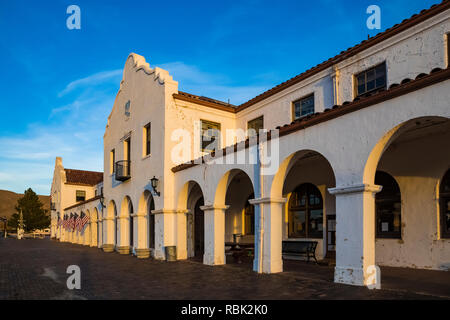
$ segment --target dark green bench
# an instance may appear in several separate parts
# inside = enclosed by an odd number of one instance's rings
[[[309,262],[312,257],[317,264],[317,260],[315,254],[316,249],[318,242],[316,241],[283,241],[282,244],[282,253],[287,255],[300,256],[304,256],[307,258],[307,262]]]

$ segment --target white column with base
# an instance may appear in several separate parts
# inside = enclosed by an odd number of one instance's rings
[[[360,286],[373,286],[378,287],[380,276],[376,271],[375,258],[375,194],[381,190],[381,186],[365,184],[346,187],[340,187],[328,189],[330,193],[336,196],[336,262],[334,282]]]
[[[115,218],[113,217],[106,217],[102,219],[102,237],[103,241],[102,243],[102,247],[105,252],[113,252],[114,250],[115,244],[114,242],[116,229],[115,231],[115,222],[114,224]]]
[[[183,260],[187,259],[187,215],[189,212],[189,210],[177,210],[176,213],[176,232],[177,254],[177,259],[179,260]]]
[[[91,240],[91,223],[89,222],[85,225],[83,233],[84,235],[84,240],[83,244],[87,246],[90,246]]]
[[[159,260],[163,260],[166,258],[165,251],[165,246],[177,246],[177,240],[176,232],[177,228],[176,224],[177,216],[177,211],[172,209],[160,209],[158,210],[152,210],[152,214],[156,215],[155,216],[155,241],[154,258]],[[178,257],[178,252],[179,248],[177,247],[177,259]]]
[[[203,263],[207,265],[222,265],[226,263],[225,256],[225,211],[230,207],[226,205],[220,206],[206,205],[199,208],[204,211],[204,229],[205,243]]]
[[[273,198],[261,198],[248,201],[255,206],[255,255],[253,265],[253,271],[260,273],[278,273],[283,271],[282,252],[282,233],[283,207],[286,201],[285,197],[277,199]]]
[[[98,227],[97,225],[98,230],[97,239],[97,246],[98,248],[102,248],[103,242],[103,219],[101,218],[97,220]]]
[[[134,232],[134,236],[135,240],[134,241],[136,249],[136,256],[139,258],[148,258],[150,255],[150,251],[148,245],[147,215],[143,212],[132,215],[134,221],[133,221],[136,232]]]

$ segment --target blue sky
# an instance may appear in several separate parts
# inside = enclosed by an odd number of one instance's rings
[[[168,70],[178,82],[181,90],[239,104],[356,44],[379,31],[366,29],[366,8],[374,3],[382,9],[382,31],[439,1],[423,0],[346,1],[342,0],[288,1],[111,1],[101,0],[44,1],[2,0],[0,4],[0,109],[0,189],[22,192],[29,187],[41,194],[49,194],[55,157],[62,156],[65,167],[103,171],[103,135],[106,122],[121,80],[121,70],[129,53],[134,52],[144,56],[151,66],[159,66]],[[66,26],[67,8],[72,3],[81,8],[81,30],[68,30]]]

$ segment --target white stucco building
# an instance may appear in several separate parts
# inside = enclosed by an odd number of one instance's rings
[[[450,266],[450,77],[449,61],[450,1],[444,1],[363,42],[238,106],[179,91],[178,84],[167,71],[149,65],[142,56],[131,54],[126,61],[121,85],[105,129],[103,182],[86,187],[86,199],[78,204],[65,199],[58,158],[52,188],[52,199],[56,204],[51,234],[62,240],[102,247],[104,251],[135,255],[140,258],[165,259],[165,247],[176,247],[177,260],[202,255],[205,265],[225,264],[225,243],[236,241],[254,243],[254,271],[266,273],[283,272],[282,242],[317,241],[317,259],[335,259],[335,282],[368,286],[376,282],[373,265],[447,270]],[[88,213],[91,219],[85,230],[73,235],[57,225],[57,214]],[[258,141],[249,129],[266,129],[270,134],[260,132]]]

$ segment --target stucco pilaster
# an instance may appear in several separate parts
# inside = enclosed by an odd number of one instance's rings
[[[335,282],[340,283],[362,286],[377,285],[380,276],[376,274],[375,261],[375,194],[381,190],[381,186],[366,184],[348,186],[328,189],[330,193],[336,196],[336,253]]]
[[[105,217],[107,218],[103,218],[103,222],[102,223],[103,227],[102,229],[103,237],[104,241],[103,242],[102,247],[105,252],[111,252],[113,251],[115,246],[114,239],[115,235],[113,234],[115,233],[114,226],[114,219],[116,218],[110,217]]]
[[[204,217],[205,243],[203,263],[207,265],[222,265],[226,263],[225,258],[225,212],[230,206],[220,206],[206,205],[199,208],[204,211]]]
[[[165,259],[165,246],[177,246],[177,239],[176,233],[177,227],[177,211],[172,209],[160,209],[158,210],[153,210],[151,213],[155,215],[155,243],[154,258],[160,260]],[[177,258],[179,257],[178,252],[179,248],[177,247]]]
[[[249,200],[249,202],[255,206],[255,257],[253,265],[253,270],[259,273],[277,273],[283,271],[282,252],[282,229],[283,207],[286,200],[285,198],[260,198],[258,199]]]
[[[99,231],[98,230],[97,237],[97,242],[96,244],[98,248],[101,248],[103,244],[103,221],[102,219],[98,219],[97,222],[97,227]]]

